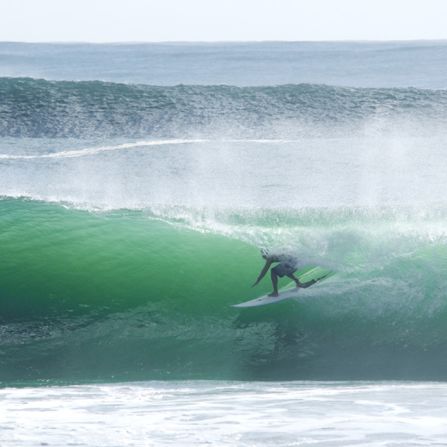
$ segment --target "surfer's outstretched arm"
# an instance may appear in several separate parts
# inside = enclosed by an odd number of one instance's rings
[[[258,276],[257,280],[255,282],[252,286],[253,287],[257,285],[262,279],[265,275],[269,269],[272,263],[272,261],[271,260],[267,260],[266,263]]]

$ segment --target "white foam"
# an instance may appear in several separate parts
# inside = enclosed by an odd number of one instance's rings
[[[395,445],[445,445],[447,438],[445,423],[447,415],[447,388],[445,384],[384,382],[380,383],[344,382],[337,383],[311,382],[286,382],[280,383],[177,381],[32,388],[3,388],[0,392],[2,403],[0,437],[1,445],[33,446],[45,443],[49,445],[66,445],[71,443],[81,446],[95,445],[114,446],[143,445],[170,446],[174,445],[195,446],[210,445],[239,446],[318,445],[322,447],[340,445],[374,446]]]

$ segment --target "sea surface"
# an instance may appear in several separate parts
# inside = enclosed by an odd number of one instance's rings
[[[0,414],[0,445],[249,445],[362,445],[375,446],[444,445],[447,441],[447,384],[447,192],[447,42],[291,43],[45,44],[0,43]],[[263,264],[260,248],[295,255],[303,265],[318,265],[336,272],[330,279],[300,292],[299,299],[255,309],[235,309],[230,306],[270,291],[268,278],[255,288],[251,287]]]

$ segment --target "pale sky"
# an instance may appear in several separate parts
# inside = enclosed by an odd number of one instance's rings
[[[0,41],[71,41],[94,42],[155,41],[243,41],[276,40],[388,40],[447,39],[447,0],[0,0]]]

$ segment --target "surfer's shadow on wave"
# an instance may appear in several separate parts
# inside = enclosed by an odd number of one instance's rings
[[[241,365],[250,375],[263,376],[267,377],[283,363],[287,363],[292,358],[306,358],[313,355],[313,348],[312,335],[297,325],[293,321],[279,320],[273,321],[267,316],[254,319],[248,319],[243,316],[238,316],[233,322],[233,326],[237,331],[237,335],[234,340],[234,352],[239,353]]]

